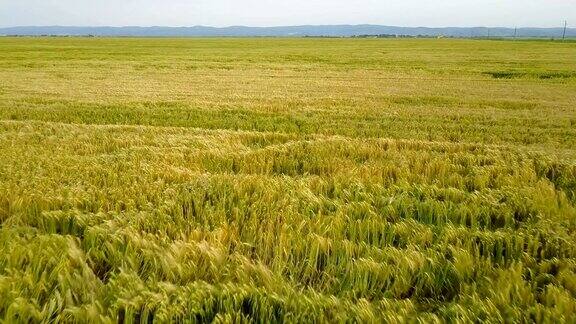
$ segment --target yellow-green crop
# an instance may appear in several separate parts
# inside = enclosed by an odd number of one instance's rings
[[[0,38],[0,318],[8,322],[177,322],[576,322],[576,42],[536,41],[329,39],[226,39]]]

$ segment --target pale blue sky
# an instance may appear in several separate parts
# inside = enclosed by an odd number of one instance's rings
[[[274,26],[312,24],[376,24],[406,26],[428,26],[432,27],[451,26],[508,26],[553,27],[562,25],[563,20],[567,19],[572,26],[576,25],[576,0],[376,0],[175,0],[0,0],[0,26],[45,25],[116,26],[136,25],[143,26],[159,25],[166,26],[189,26],[198,25],[221,26],[239,25],[256,26]]]

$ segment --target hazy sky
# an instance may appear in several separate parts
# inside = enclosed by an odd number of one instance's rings
[[[129,25],[149,26],[153,25],[178,26],[208,25],[213,26],[245,25],[252,26],[270,26],[312,24],[375,24],[409,26],[532,26],[545,27],[560,26],[565,18],[572,26],[576,26],[576,0],[376,0],[197,0],[0,0],[0,26],[45,25],[122,26]]]

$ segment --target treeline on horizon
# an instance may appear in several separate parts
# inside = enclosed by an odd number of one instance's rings
[[[576,29],[572,28],[517,28],[491,27],[452,27],[438,28],[416,27],[403,27],[372,25],[328,25],[324,26],[297,26],[275,27],[254,27],[236,26],[219,28],[202,26],[184,27],[162,27],[158,26],[150,27],[129,26],[125,27],[89,27],[67,26],[27,26],[0,28],[0,35],[23,36],[128,36],[161,37],[300,37],[356,37],[360,36],[401,37],[455,37],[459,38],[500,37],[510,37],[527,38],[531,37],[550,38],[576,37]]]

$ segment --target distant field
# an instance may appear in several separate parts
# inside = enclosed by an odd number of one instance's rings
[[[158,321],[225,322],[409,322],[413,321],[576,322],[576,42],[526,41],[342,39],[176,39],[0,38],[0,317],[8,322],[67,321],[120,322]]]

